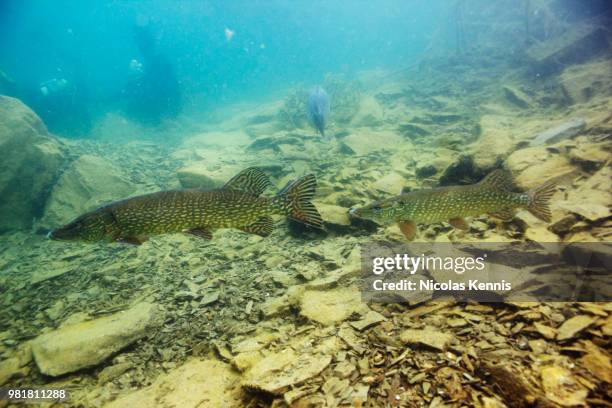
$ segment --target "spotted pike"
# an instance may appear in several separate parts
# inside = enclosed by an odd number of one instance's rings
[[[221,188],[216,190],[189,189],[158,192],[135,197],[107,205],[79,217],[70,223],[49,233],[50,238],[60,240],[123,242],[138,245],[147,240],[150,235],[184,232],[206,239],[212,239],[212,230],[219,228],[236,228],[248,233],[267,236],[273,231],[273,221],[270,215],[283,215],[310,226],[322,229],[322,218],[311,201],[315,194],[316,180],[314,175],[310,174],[289,183],[274,197],[259,196],[270,184],[268,177],[258,168],[248,168],[236,175]]]
[[[382,224],[397,222],[401,230],[408,240],[413,240],[417,230],[416,224],[421,223],[427,224],[436,222],[447,221],[456,228],[467,230],[468,226],[463,217],[475,216],[486,214],[505,220],[512,219],[517,208],[524,208],[543,221],[550,222],[549,201],[556,188],[554,182],[548,182],[524,193],[519,193],[512,191],[512,180],[510,174],[503,170],[495,170],[477,184],[462,186],[451,186],[410,192],[384,200],[375,202],[361,208],[352,208],[349,213],[351,216],[372,220]]]

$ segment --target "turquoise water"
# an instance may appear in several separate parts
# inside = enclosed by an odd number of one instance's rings
[[[181,97],[170,102],[192,112],[203,113],[234,103],[267,98],[295,83],[317,84],[327,72],[342,72],[353,76],[359,70],[406,65],[414,61],[430,42],[435,27],[439,25],[446,11],[443,2],[405,2],[401,1],[365,2],[294,2],[288,1],[240,2],[161,1],[142,4],[135,2],[60,2],[3,2],[0,59],[3,69],[33,104],[40,103],[39,114],[45,115],[46,106],[37,93],[40,84],[56,78],[69,81],[73,98],[62,113],[82,116],[50,130],[74,137],[85,137],[88,123],[108,111],[122,106],[124,97],[134,91],[127,85],[137,74],[130,70],[130,61],[147,62],[139,41],[150,44],[168,62]],[[136,96],[153,99],[159,104],[164,104],[164,96],[172,93],[162,85],[170,79],[162,72],[152,80],[151,88]],[[236,34],[229,40],[225,33],[226,28]]]

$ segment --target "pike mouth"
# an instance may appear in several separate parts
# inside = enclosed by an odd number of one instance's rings
[[[61,229],[53,229],[55,230],[51,230],[46,234],[46,238],[51,240],[60,241],[69,241],[73,238],[69,231],[65,231]]]
[[[51,230],[46,234],[46,238],[52,240],[57,240],[55,241],[63,240],[62,238],[58,236],[56,232],[58,230]]]

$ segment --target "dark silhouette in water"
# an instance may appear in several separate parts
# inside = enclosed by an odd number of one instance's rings
[[[182,109],[180,85],[173,64],[162,54],[158,51],[156,42],[148,26],[136,26],[134,33],[134,38],[142,59],[141,69],[126,85],[124,91],[126,103],[125,110],[129,115],[145,123],[157,124],[164,118],[176,116]]]
[[[92,122],[89,106],[91,101],[83,77],[83,71],[76,58],[70,58],[66,56],[64,60],[67,67],[72,69],[63,69],[70,75],[50,78],[38,84],[15,81],[5,73],[0,70],[0,93],[20,99],[34,111],[40,117],[51,132],[68,137],[85,135],[91,130]]]
[[[316,86],[309,96],[307,108],[308,108],[308,116],[312,124],[319,132],[323,136],[325,136],[325,128],[330,110],[329,96],[321,86]]]

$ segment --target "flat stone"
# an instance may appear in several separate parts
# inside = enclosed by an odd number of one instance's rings
[[[562,140],[571,138],[581,133],[585,130],[587,125],[585,120],[580,118],[575,118],[545,131],[537,135],[530,143],[531,146],[548,145],[556,143]]]
[[[537,146],[518,150],[514,152],[506,159],[505,164],[506,168],[514,175],[514,181],[517,187],[524,190],[530,189],[540,185],[544,182],[553,178],[565,175],[575,170],[575,168],[570,162],[568,158],[562,155],[549,152],[543,147]]]
[[[211,304],[215,302],[219,299],[219,291],[214,291],[216,292],[212,292],[204,294],[200,302],[200,305],[204,306],[205,305]]]
[[[585,64],[575,65],[567,65],[560,77],[560,81],[566,93],[574,103],[585,103],[593,98],[602,96],[607,97],[609,94],[611,85],[609,81],[610,69],[610,61],[604,58],[603,60],[590,62]]]
[[[132,363],[127,362],[123,363],[119,363],[111,366],[106,367],[99,373],[98,378],[99,383],[103,384],[108,382],[120,376],[134,366]]]
[[[136,305],[130,309],[97,319],[66,326],[39,336],[32,341],[32,350],[35,362],[42,373],[51,376],[57,376],[84,368],[94,366],[102,362],[115,353],[150,333],[150,329],[159,322],[159,312],[156,305],[144,302]]]
[[[406,183],[406,179],[401,175],[395,172],[391,172],[375,181],[372,185],[373,188],[390,194],[397,195],[401,192]]]
[[[53,188],[45,209],[45,214],[39,226],[50,228],[55,228],[68,222],[80,215],[107,203],[127,198],[136,193],[135,188],[120,168],[105,158],[92,155],[83,155],[73,162],[62,174]]]
[[[525,93],[518,89],[510,86],[503,86],[504,95],[507,101],[516,106],[523,109],[527,109],[531,107],[532,103],[529,97]]]
[[[108,408],[147,408],[156,406],[189,408],[212,407],[228,407],[241,406],[241,391],[238,385],[239,377],[230,365],[216,360],[205,360],[191,359],[181,366],[169,372],[158,377],[152,385],[119,397],[103,407]]]
[[[586,398],[589,392],[567,368],[555,365],[550,366],[545,366],[541,368],[540,373],[542,383],[542,387],[548,399],[562,407],[582,406],[586,406]]]
[[[581,63],[594,58],[607,50],[609,46],[605,29],[599,24],[595,24],[591,22],[582,22],[584,23],[575,24],[569,29],[565,30],[561,35],[550,36],[549,40],[538,42],[530,47],[526,52],[527,56],[531,58],[534,73],[542,75],[548,75],[556,72],[562,67]]]
[[[571,318],[565,321],[557,330],[557,340],[560,341],[567,340],[575,337],[579,333],[595,323],[595,319],[593,317],[585,315],[579,315]]]
[[[359,109],[351,121],[351,125],[358,126],[367,126],[372,127],[381,125],[383,120],[384,114],[383,109],[375,98],[365,94],[360,100]]]
[[[402,145],[402,143],[405,143],[403,137],[395,133],[395,132],[381,131],[374,133],[371,131],[364,131],[362,132],[355,132],[345,138],[343,142],[358,156],[365,155],[372,152],[385,149],[392,150],[394,146]]]
[[[228,180],[219,174],[209,170],[204,163],[196,163],[182,168],[177,171],[177,176],[183,188],[191,188],[212,189],[220,187]]]
[[[315,205],[325,223],[338,225],[343,226],[350,226],[350,221],[348,215],[349,209],[344,207],[316,202],[315,201]]]
[[[309,319],[325,325],[331,325],[344,320],[354,313],[367,313],[368,309],[361,299],[361,294],[357,289],[347,288],[341,288],[327,291],[310,290],[306,290],[303,295],[300,304],[300,310],[302,315]]]
[[[579,215],[591,221],[596,221],[600,219],[609,217],[611,213],[610,208],[612,205],[612,194],[609,188],[612,175],[612,168],[605,166],[590,177],[576,189],[572,189],[567,192],[567,198],[559,202],[558,206],[563,209]]]
[[[351,326],[360,331],[362,331],[387,319],[384,316],[377,312],[370,310],[359,320],[351,322],[350,323]]]
[[[440,351],[444,351],[455,339],[453,335],[448,333],[444,333],[431,329],[406,329],[400,335],[400,339],[407,344],[419,344],[427,346]]]
[[[28,375],[30,371],[28,365],[32,359],[32,353],[30,344],[29,342],[19,346],[11,356],[0,361],[0,386],[12,379],[24,377]]]
[[[331,356],[319,354],[299,353],[291,349],[287,349],[280,352],[268,355],[257,363],[246,372],[243,378],[242,385],[248,389],[264,391],[276,395],[280,395],[290,387],[295,384],[300,383],[321,373],[331,362]]]

